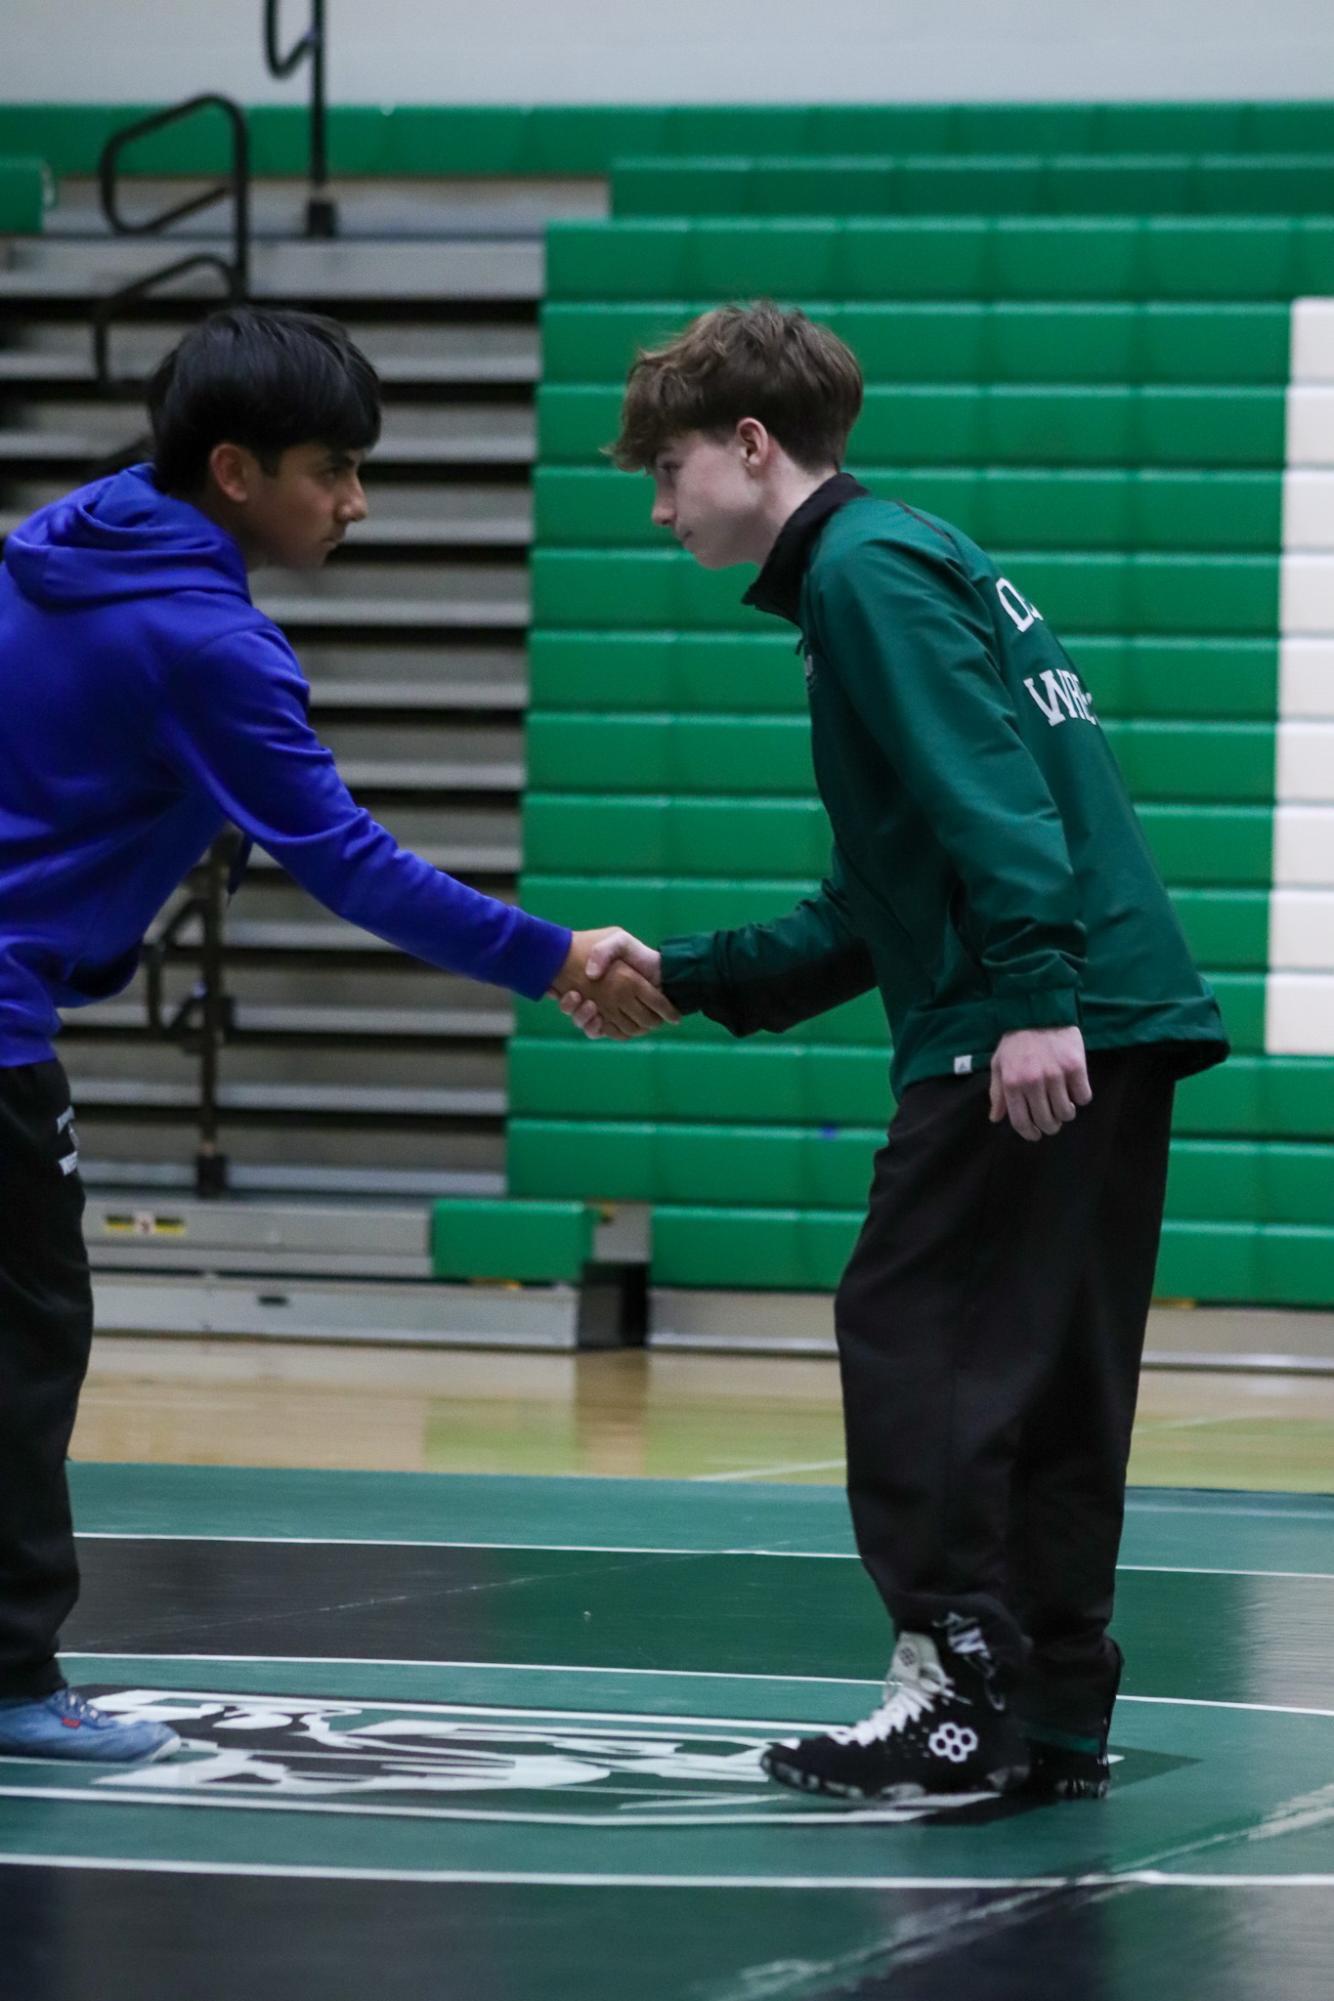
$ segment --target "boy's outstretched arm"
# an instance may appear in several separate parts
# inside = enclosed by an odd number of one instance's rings
[[[172,662],[166,670],[155,744],[166,784],[182,777],[205,788],[223,813],[274,856],[307,890],[332,911],[428,963],[534,997],[577,988],[599,931],[573,932],[473,890],[403,847],[353,799],[307,718],[308,689],[291,649],[276,629],[264,627],[227,634]],[[674,1012],[646,981],[618,997],[614,1017],[626,1034]]]
[[[841,863],[836,851],[829,874],[818,891],[777,920],[671,939],[657,951],[636,941],[607,937],[588,959],[588,974],[594,982],[611,977],[606,970],[620,960],[645,978],[660,983],[667,998],[680,1013],[702,1012],[739,1037],[763,1030],[780,1031],[871,989],[877,982],[868,949],[852,925],[843,891]],[[597,1002],[561,1003],[580,1027],[593,1036],[606,1032]]]

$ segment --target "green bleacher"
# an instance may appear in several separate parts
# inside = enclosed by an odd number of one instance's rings
[[[329,167],[336,176],[605,175],[629,159],[793,159],[1009,156],[1042,160],[1073,155],[1226,159],[1228,167],[1246,167],[1255,158],[1334,156],[1334,105],[1328,101],[1244,103],[703,105],[331,105],[328,116]],[[0,103],[0,153],[41,156],[59,173],[91,174],[106,137],[158,105]],[[305,113],[293,104],[250,106],[253,170],[261,175],[302,173],[308,141]],[[143,173],[215,172],[223,160],[222,130],[212,137],[204,126],[148,139],[126,169]]]
[[[869,382],[850,465],[873,488],[952,518],[991,549],[1060,631],[1093,694],[1192,942],[1221,998],[1238,1055],[1181,1088],[1159,1291],[1173,1297],[1334,1304],[1334,1061],[1264,1054],[1279,649],[1278,622],[1291,300],[1334,292],[1334,102],[1302,104],[332,107],[328,146],[334,176],[609,175],[614,220],[554,226],[548,240],[522,899],[565,922],[625,921],[650,937],[777,914],[810,888],[827,860],[791,633],[739,606],[746,575],[701,573],[650,527],[647,482],[613,472],[604,457],[632,353],[720,300],[764,294],[807,307],[855,345]],[[886,1028],[870,995],[786,1035],[735,1042],[703,1017],[631,1048],[583,1042],[551,1005],[520,1003],[510,1066],[509,1204],[441,1204],[433,1248],[440,1275],[577,1282],[592,1252],[595,1205],[635,1200],[652,1206],[652,1277],[658,1285],[830,1288],[847,1256],[890,1105]],[[90,174],[106,137],[153,106],[0,105],[0,235],[39,230],[54,174]],[[222,166],[225,132],[205,119],[143,142],[124,163],[131,173],[200,173]],[[252,165],[260,177],[303,171],[306,115],[293,104],[251,108]]]
[[[38,157],[4,157],[0,158],[0,236],[39,233],[43,227],[45,211],[51,198],[51,184],[44,160]]]
[[[788,631],[739,605],[747,572],[703,573],[650,527],[648,482],[608,467],[624,371],[634,352],[722,299],[770,294],[825,318],[858,349],[869,384],[849,467],[875,489],[948,516],[984,543],[1060,631],[1093,694],[1192,944],[1221,997],[1237,1052],[1230,1064],[1180,1088],[1159,1294],[1311,1305],[1334,1302],[1334,1061],[1264,1055],[1290,300],[1334,288],[1334,108],[1142,107],[915,108],[763,116],[690,155],[680,142],[627,150],[613,168],[614,220],[550,230],[538,478],[523,901],[575,924],[620,921],[650,938],[777,915],[809,890],[825,866],[828,833],[812,784],[803,684]],[[886,1025],[873,995],[788,1033],[736,1042],[698,1016],[670,1035],[628,1047],[582,1043],[552,1009],[523,1005],[511,1056],[510,1187],[531,1199],[649,1203],[655,1284],[829,1289],[851,1247],[890,1103]]]

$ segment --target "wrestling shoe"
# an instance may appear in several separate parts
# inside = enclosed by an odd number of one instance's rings
[[[1026,1717],[1022,1725],[1030,1753],[1030,1773],[1021,1790],[1027,1795],[1048,1800],[1104,1799],[1110,1790],[1110,1766],[1108,1744],[1111,1718],[1124,1664],[1123,1653],[1110,1638],[1105,1643],[1113,1658],[1109,1667],[1109,1682],[1098,1723],[1086,1732],[1052,1727],[1039,1717]]]
[[[993,1658],[977,1622],[952,1613],[929,1634],[904,1633],[897,1643],[886,1682],[884,1703],[860,1723],[803,1740],[789,1740],[770,1746],[760,1759],[765,1772],[787,1786],[855,1801],[900,1800],[947,1793],[1011,1790],[1025,1781],[1029,1759],[1023,1737],[1000,1686]]]
[[[62,1759],[87,1762],[147,1762],[167,1757],[182,1747],[180,1738],[165,1725],[146,1719],[118,1718],[94,1706],[67,1686],[42,1699],[0,1700],[0,1756]]]

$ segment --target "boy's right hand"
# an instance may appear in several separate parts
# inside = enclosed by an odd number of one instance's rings
[[[628,1039],[681,1019],[678,1012],[660,990],[661,962],[659,953],[618,926],[573,934],[570,954],[550,990],[565,1012],[590,1039]],[[590,990],[596,985],[596,998]]]
[[[1008,1120],[1019,1137],[1032,1142],[1056,1134],[1093,1100],[1083,1039],[1078,1027],[1063,1027],[1012,1031],[1001,1037],[991,1063],[989,1117],[993,1124]]]

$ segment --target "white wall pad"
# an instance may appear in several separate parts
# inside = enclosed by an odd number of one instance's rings
[[[1334,383],[1334,300],[1326,298],[1295,299],[1292,310],[1290,358],[1290,378],[1293,383]]]
[[[1272,972],[1334,972],[1334,889],[1276,888],[1271,892],[1269,914],[1269,965]]]
[[[1285,720],[1334,718],[1334,638],[1284,637],[1280,639],[1279,660],[1278,711]]]
[[[1334,549],[1334,471],[1306,469],[1285,473],[1283,488],[1283,546],[1286,552],[1320,551]]]
[[[1276,733],[1276,799],[1283,804],[1318,804],[1334,801],[1334,721],[1306,719],[1279,722]]]
[[[1286,459],[1289,466],[1329,467],[1334,464],[1334,386],[1312,386],[1293,384],[1288,389],[1286,413]]]
[[[1278,1055],[1334,1055],[1334,974],[1304,974],[1276,972],[1270,974],[1266,984],[1266,1053]]]
[[[1328,888],[1334,885],[1334,805],[1279,804],[1274,815],[1273,882],[1278,887],[1311,887]]]
[[[1281,560],[1279,628],[1285,634],[1320,636],[1334,633],[1334,555],[1319,553],[1285,553]]]

